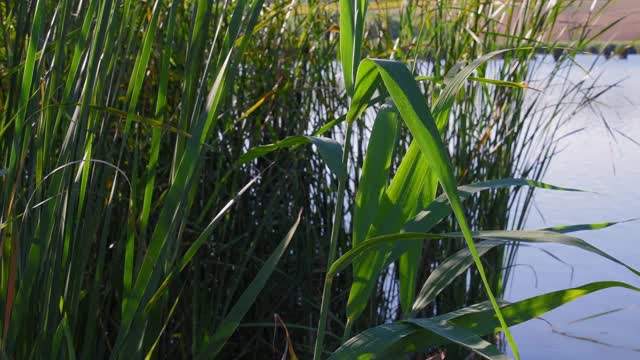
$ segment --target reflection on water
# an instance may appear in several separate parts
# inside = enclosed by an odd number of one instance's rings
[[[626,220],[640,217],[640,82],[640,56],[635,55],[625,60],[613,59],[607,62],[599,62],[593,69],[594,76],[601,74],[600,83],[608,84],[627,79],[621,84],[598,98],[598,111],[585,111],[577,115],[571,125],[573,129],[585,129],[562,140],[559,147],[563,150],[554,157],[544,178],[544,182],[589,190],[594,193],[537,191],[534,200],[535,209],[530,212],[525,228],[532,229],[558,225]],[[612,359],[640,359],[640,293],[619,289],[609,289],[587,296],[544,315],[544,320],[536,320],[514,327],[513,332],[523,359],[601,359],[605,356]],[[537,275],[537,281],[529,266],[514,266],[505,294],[506,300],[514,301],[547,292],[603,280],[617,280],[640,286],[640,279],[625,269],[592,254],[568,247],[547,245],[532,247],[523,247],[518,250],[515,263],[533,265]],[[633,267],[640,269],[640,220],[597,231],[576,233],[580,237]],[[594,57],[584,55],[577,60],[586,67],[593,62]],[[573,82],[586,75],[576,69],[569,77]],[[611,312],[600,317],[574,322],[588,316],[606,312]],[[549,251],[570,265],[561,263],[540,249]]]

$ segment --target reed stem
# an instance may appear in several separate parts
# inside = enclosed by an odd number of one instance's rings
[[[353,322],[351,319],[347,319],[341,343],[344,344],[349,339],[351,332],[353,324]]]
[[[342,219],[345,188],[348,180],[348,159],[350,151],[350,147],[352,130],[352,122],[348,122],[345,136],[342,160],[342,172],[338,176],[338,194],[334,214],[333,225],[330,242],[330,247],[327,264],[328,270],[335,260],[337,245],[343,219]],[[329,307],[330,303],[332,282],[332,276],[326,275],[322,296],[321,309],[314,350],[314,360],[319,360],[323,351],[324,336]]]

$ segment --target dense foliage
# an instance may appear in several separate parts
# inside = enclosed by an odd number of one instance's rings
[[[499,358],[501,350],[479,337],[493,334],[496,328],[535,316],[582,295],[620,283],[598,283],[508,306],[491,296],[493,307],[480,303],[471,315],[442,314],[486,299],[485,292],[499,294],[510,252],[497,246],[512,241],[558,241],[604,255],[557,229],[534,232],[471,232],[476,229],[521,228],[534,187],[550,187],[538,181],[554,151],[559,129],[598,91],[590,81],[563,85],[559,105],[549,108],[530,87],[545,89],[575,64],[570,59],[595,39],[586,22],[572,29],[571,49],[558,53],[553,71],[540,83],[530,84],[546,50],[553,48],[558,17],[573,1],[496,3],[479,0],[424,2],[298,2],[294,0],[154,0],[31,0],[1,2],[0,63],[0,309],[2,358],[185,358],[298,356],[306,358],[341,348],[332,356],[352,359],[354,352],[395,353],[426,351],[451,341],[468,347],[470,338],[483,346],[471,350]],[[412,319],[389,326],[394,336],[375,325],[401,319]],[[380,348],[367,348],[363,338],[388,340],[373,343]],[[489,239],[475,246],[472,238]],[[477,184],[457,190],[456,184]],[[510,186],[530,186],[524,192]],[[360,60],[366,57],[392,60]]]

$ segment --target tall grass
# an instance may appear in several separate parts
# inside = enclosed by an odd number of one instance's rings
[[[419,289],[444,258],[467,246],[455,237],[455,220],[442,207],[437,240],[422,246],[417,235],[407,241],[410,256],[401,255],[405,249],[382,236],[381,247],[392,247],[397,266],[375,245],[379,266],[372,267],[355,308],[349,295],[354,278],[343,257],[375,238],[401,229],[370,232],[369,225],[378,221],[372,203],[390,188],[400,205],[387,211],[402,227],[417,211],[448,199],[436,196],[438,178],[455,204],[454,184],[518,176],[538,179],[544,172],[557,132],[538,101],[525,102],[525,90],[515,84],[532,78],[537,62],[533,49],[501,52],[501,60],[477,64],[472,82],[461,76],[454,87],[451,82],[465,63],[497,49],[547,45],[554,40],[547,31],[570,0],[549,8],[537,1],[525,7],[492,8],[481,1],[404,3],[398,8],[385,10],[390,3],[342,2],[340,14],[332,3],[279,0],[206,1],[33,0],[1,3],[0,92],[1,273],[0,288],[2,356],[9,358],[123,358],[262,357],[273,351],[274,312],[284,321],[291,346],[302,358],[338,348],[345,340],[385,321],[441,313],[484,298],[479,276],[489,276],[483,284],[498,284],[503,252],[493,252],[484,272],[470,269],[472,289],[458,280],[438,298],[423,297]],[[404,93],[380,86],[376,100],[365,99],[373,88],[356,84],[360,61],[365,56],[390,58],[408,63],[413,75],[428,77],[416,85],[405,76],[401,84],[419,89],[410,94],[419,118],[432,111],[441,135],[429,124],[430,138],[422,138],[421,146],[408,146],[416,130],[399,123],[408,117],[397,103]],[[488,185],[489,191],[472,191],[464,206],[456,206],[457,219],[468,219],[471,229],[463,229],[471,247],[469,230],[506,228],[518,193]],[[277,151],[246,163],[248,150],[292,136],[313,133],[351,142],[341,150],[338,143],[322,137],[294,138],[293,143],[313,142],[323,157],[302,146],[293,152]],[[424,146],[437,150],[442,169],[426,183],[411,183],[437,160],[425,158]],[[335,123],[354,108],[354,99],[371,106],[360,118],[351,113],[345,129]],[[590,84],[567,85],[564,97],[589,98]],[[570,116],[574,108],[559,106],[553,113],[554,120]],[[557,71],[573,64],[569,52],[557,61]],[[386,152],[370,153],[374,137],[385,144]],[[592,37],[584,32],[572,47],[585,48]],[[423,199],[411,196],[410,185],[423,189]],[[379,105],[389,93],[393,101],[379,111]],[[406,182],[387,182],[405,171]],[[496,246],[478,245],[480,255]],[[397,133],[392,139],[384,136],[386,128]],[[483,326],[494,322],[487,311]],[[303,221],[296,221],[299,208],[303,208]],[[430,231],[418,226],[407,233]],[[328,172],[323,159],[334,161]],[[515,313],[504,310],[505,322]],[[447,272],[448,286],[456,277]],[[496,85],[487,78],[506,81]]]
[[[158,1],[151,3],[108,1],[17,2],[3,7],[3,25],[16,30],[5,33],[3,90],[2,147],[7,174],[3,181],[2,352],[13,357],[87,357],[96,352],[117,357],[189,354],[207,357],[218,352],[256,296],[254,288],[261,288],[266,278],[248,287],[250,298],[237,296],[245,287],[211,296],[222,288],[202,284],[221,284],[229,279],[228,273],[210,282],[199,280],[233,242],[233,238],[213,248],[213,227],[228,216],[225,205],[251,178],[228,178],[234,164],[224,160],[224,151],[211,158],[212,149],[228,145],[217,136],[226,124],[220,122],[226,105],[234,103],[231,94],[238,67],[263,8],[263,1],[229,3]],[[267,278],[284,249],[266,262],[259,274]],[[191,324],[180,331],[186,335],[178,344],[170,337],[183,322]],[[208,170],[215,163],[223,174],[214,174],[225,183],[212,182]],[[238,264],[251,258],[251,250],[242,249],[244,260],[238,256]],[[197,271],[185,271],[191,263]]]

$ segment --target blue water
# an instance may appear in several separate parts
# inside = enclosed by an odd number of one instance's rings
[[[621,86],[613,88],[599,99],[598,111],[587,110],[577,114],[565,131],[585,129],[562,140],[560,146],[563,150],[554,157],[543,180],[552,184],[589,190],[594,193],[538,191],[526,225],[527,229],[536,229],[550,226],[624,220],[640,217],[640,56],[631,56],[627,60],[613,59],[606,62],[600,61],[590,74],[594,76],[601,74],[600,83],[608,84],[625,79]],[[542,316],[543,320],[535,320],[513,327],[513,333],[523,359],[640,359],[640,292],[616,288],[588,295]],[[597,256],[577,249],[555,245],[519,248],[515,263],[528,265],[514,267],[505,295],[507,300],[514,301],[552,291],[581,285],[595,281],[613,280],[622,281],[640,287],[640,278],[624,268]],[[601,230],[574,234],[637,269],[640,269],[640,221],[632,221]],[[578,80],[586,74],[576,68],[568,77],[573,81]],[[594,61],[594,56],[579,56],[578,61],[585,66]],[[582,318],[609,311],[613,312],[596,318],[573,322]],[[548,251],[568,264],[561,263],[540,249]],[[549,103],[555,100],[550,93]],[[611,129],[607,129],[603,116]]]

